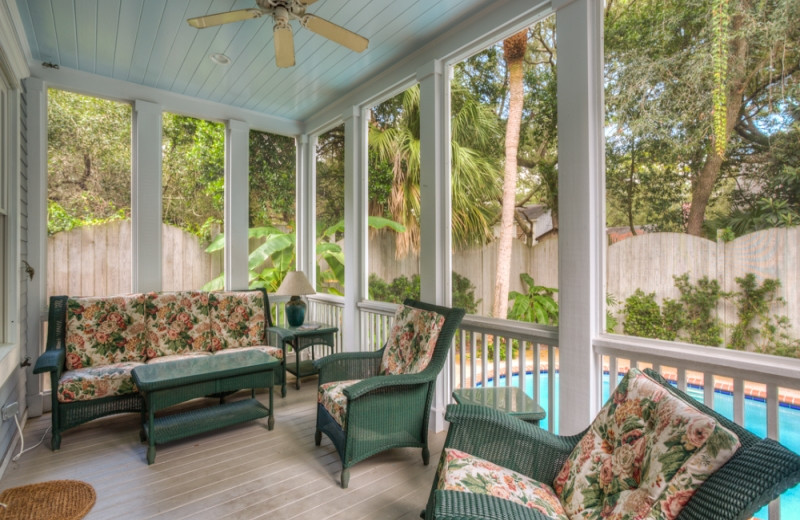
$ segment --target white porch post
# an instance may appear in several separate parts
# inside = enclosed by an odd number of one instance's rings
[[[32,279],[27,280],[28,290],[26,311],[27,315],[27,355],[34,361],[38,357],[44,340],[42,336],[42,325],[48,304],[46,300],[47,246],[47,183],[48,176],[47,165],[47,88],[44,82],[37,78],[29,77],[25,81],[27,103],[28,155],[28,262],[34,267],[36,274]],[[50,401],[42,399],[40,377],[32,375],[32,366],[26,381],[26,399],[29,417],[39,416],[45,411],[49,411]]]
[[[368,248],[367,235],[367,186],[366,155],[367,135],[362,110],[358,107],[353,107],[343,114],[345,139],[344,194],[345,216],[344,258],[345,262],[345,302],[342,333],[344,341],[343,351],[360,351],[361,339],[360,317],[357,306],[359,302],[367,297],[367,252]]]
[[[225,252],[224,258],[225,288],[229,290],[247,289],[249,285],[248,257],[249,251],[248,237],[249,215],[249,124],[235,120],[229,120],[226,125],[225,142],[224,218]]]
[[[132,212],[132,292],[159,291],[162,287],[162,180],[161,157],[162,114],[160,105],[136,99],[133,105],[132,128],[132,194],[131,198]]]
[[[602,325],[604,293],[604,190],[603,77],[602,2],[594,0],[576,0],[572,2],[556,2],[559,70],[557,93],[558,99],[559,183],[559,296],[560,410],[570,412],[560,414],[560,434],[575,434],[585,428],[597,413],[599,400],[599,358],[593,354],[592,341],[599,333]]]
[[[297,191],[296,195],[297,269],[304,272],[312,285],[316,288],[316,185],[316,137],[303,134],[296,138],[296,181]]]
[[[421,300],[441,305],[451,305],[451,233],[450,229],[451,213],[450,183],[449,92],[449,83],[442,61],[434,60],[417,71],[417,78],[420,84],[420,226],[421,230],[420,273]],[[444,413],[446,405],[450,402],[451,384],[449,360],[439,376],[431,409],[430,428],[435,431],[441,431],[445,428]]]

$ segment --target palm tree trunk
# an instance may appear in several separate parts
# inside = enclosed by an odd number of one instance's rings
[[[498,241],[497,267],[492,316],[499,318],[507,318],[511,255],[514,232],[514,214],[516,205],[517,159],[524,94],[523,87],[523,62],[527,44],[527,30],[524,30],[504,40],[503,45],[508,74],[509,94],[508,118],[506,127],[504,176],[500,235]]]

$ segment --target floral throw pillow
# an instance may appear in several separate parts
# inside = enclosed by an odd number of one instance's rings
[[[97,365],[104,365],[132,361],[141,362],[145,360],[144,352],[145,324],[144,308],[136,305],[136,295],[99,298],[71,298],[67,300],[66,364],[67,370],[74,370]]]
[[[188,292],[154,293],[148,293],[147,310],[148,347],[147,352],[148,358],[186,353],[196,351],[209,351],[210,340],[209,295],[205,292]]]
[[[740,445],[738,437],[711,418],[675,396],[645,374],[632,368],[625,377],[563,466],[553,485],[570,518],[587,519],[613,518],[617,520],[660,519],[673,520],[704,481],[731,458]]]
[[[384,375],[390,375],[419,373],[426,368],[432,358],[437,340],[445,319],[444,315],[404,305],[399,307],[395,315],[392,328],[389,335],[389,339],[383,353],[381,368]]]
[[[508,500],[538,511],[547,517],[556,520],[568,520],[562,505],[551,487],[512,470],[455,449],[445,448],[438,472],[438,489],[489,495]]]
[[[264,344],[266,319],[263,294],[259,291],[241,291],[237,292],[229,292],[211,293],[209,299],[212,331],[211,338],[211,350],[216,351],[227,348],[232,348]]]

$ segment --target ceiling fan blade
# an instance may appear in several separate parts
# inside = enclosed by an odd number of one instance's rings
[[[304,6],[307,6],[312,4],[318,1],[319,0],[298,0],[296,1]]]
[[[250,8],[197,17],[188,19],[187,22],[192,26],[199,29],[229,23],[236,22],[248,19],[258,18],[264,14],[260,9]]]
[[[283,68],[295,66],[295,60],[292,30],[288,24],[284,25],[276,24],[274,28],[273,36],[277,66]]]
[[[310,30],[326,38],[357,52],[362,52],[367,48],[369,40],[353,32],[326,20],[310,14],[305,14],[302,19],[302,24]]]

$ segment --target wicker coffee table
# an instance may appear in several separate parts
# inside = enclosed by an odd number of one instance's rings
[[[142,420],[141,441],[148,440],[147,460],[150,465],[155,461],[156,445],[259,418],[268,417],[267,425],[269,430],[274,428],[273,398],[274,370],[279,369],[280,363],[276,358],[259,351],[244,351],[190,358],[139,366],[133,369],[132,375],[135,383],[145,402]],[[252,389],[250,399],[225,403],[221,398],[219,405],[159,417],[155,417],[155,413],[171,406],[201,397],[227,393],[248,388]],[[255,399],[255,388],[267,388],[269,392],[269,407],[265,406]]]

